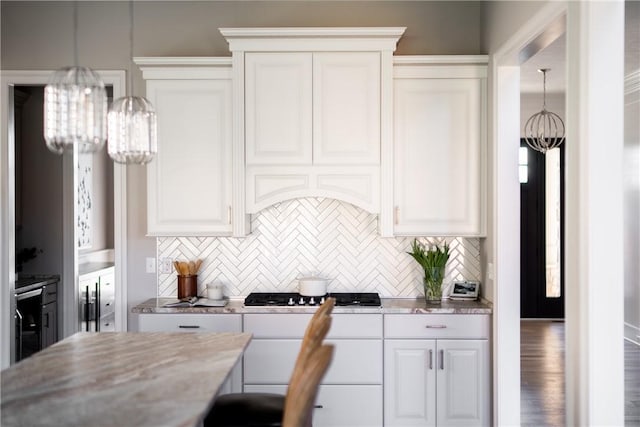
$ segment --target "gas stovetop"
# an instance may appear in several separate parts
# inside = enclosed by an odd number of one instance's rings
[[[251,293],[244,299],[244,306],[312,306],[322,304],[327,297],[334,297],[336,300],[336,306],[350,306],[377,307],[381,306],[380,296],[376,293],[329,293],[324,296],[318,297],[312,297],[302,296],[298,293]]]

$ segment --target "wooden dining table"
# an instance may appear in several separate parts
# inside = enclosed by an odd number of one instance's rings
[[[86,333],[77,333],[6,369],[1,372],[1,392],[0,425],[5,426],[198,426],[208,412],[221,388],[251,340],[250,333],[158,333],[112,332]]]

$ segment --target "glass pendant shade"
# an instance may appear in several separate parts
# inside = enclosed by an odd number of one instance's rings
[[[72,149],[75,144],[80,152],[94,152],[101,149],[107,138],[107,95],[104,84],[99,75],[89,68],[74,66],[60,69],[55,72],[46,86],[44,94],[44,135],[47,147],[53,152],[59,154]]]
[[[156,113],[151,103],[143,97],[125,96],[114,101],[108,113],[108,153],[115,162],[127,164],[145,164],[150,162],[157,152]]]

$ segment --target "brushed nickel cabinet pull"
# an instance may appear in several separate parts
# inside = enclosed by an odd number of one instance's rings
[[[394,209],[394,224],[397,225],[398,225],[399,217],[399,208],[397,205]]]
[[[443,370],[444,370],[444,351],[442,350],[440,350],[440,369]]]
[[[432,370],[433,368],[433,350],[430,349],[429,352],[429,369]]]
[[[448,327],[445,325],[426,325],[425,328],[430,329],[444,329]]]
[[[201,327],[198,325],[179,325],[178,327],[182,329],[197,329]]]
[[[317,409],[322,409],[325,407],[322,405],[315,405],[314,408]]]
[[[231,206],[228,206],[228,224],[231,224],[232,222],[232,210]]]

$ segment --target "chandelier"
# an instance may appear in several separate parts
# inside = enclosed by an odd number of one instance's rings
[[[546,73],[551,70],[546,68],[537,70],[543,73],[543,107],[541,111],[531,116],[527,121],[525,125],[525,139],[527,144],[533,149],[543,153],[559,146],[564,142],[565,132],[565,127],[561,118],[556,114],[546,110]]]
[[[78,15],[76,2],[74,2],[73,13],[74,39],[74,66],[62,68],[54,73],[45,87],[44,96],[44,136],[46,144],[50,151],[60,154],[66,151],[72,151],[74,146],[78,147],[78,152],[93,152],[101,149],[107,137],[106,115],[107,109],[107,96],[104,83],[98,74],[89,68],[78,66]]]
[[[114,101],[108,113],[108,154],[116,163],[131,164],[145,164],[150,162],[157,152],[156,113],[151,103],[143,97],[133,96],[133,79],[132,75],[133,49],[133,0],[129,1],[130,22],[130,55],[131,61],[129,67],[128,92],[129,96],[122,97]]]

